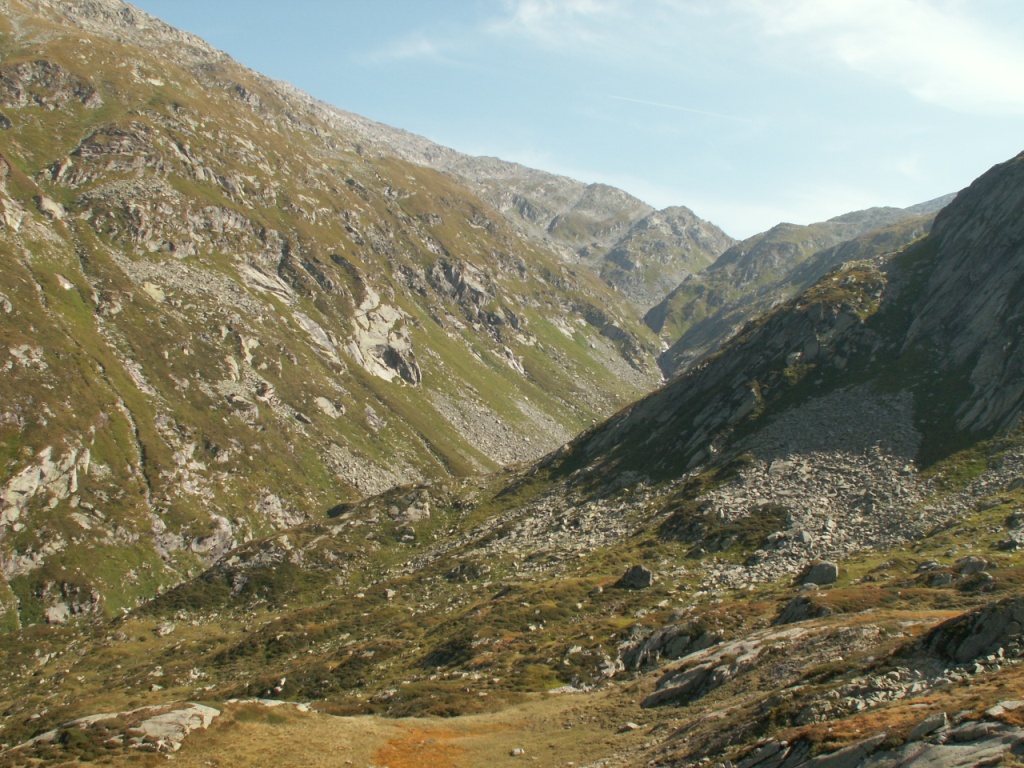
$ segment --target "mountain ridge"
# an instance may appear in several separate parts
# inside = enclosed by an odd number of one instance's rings
[[[896,249],[927,233],[934,215],[952,198],[948,195],[905,209],[881,207],[847,213],[807,226],[782,223],[733,246],[721,254],[716,261],[701,272],[689,276],[645,315],[645,323],[669,344],[659,358],[659,364],[667,377],[672,377],[716,349],[747,321],[811,285],[834,266],[854,258],[864,258]]]

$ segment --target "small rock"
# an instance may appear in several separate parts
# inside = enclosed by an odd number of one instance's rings
[[[523,756],[525,754],[525,750],[522,748],[515,748],[510,751],[510,756],[515,757]]]
[[[1006,700],[1008,701],[1003,701],[988,709],[985,714],[990,717],[997,717],[1007,712],[1016,710],[1024,706],[1024,700]]]
[[[626,723],[619,727],[618,733],[624,733],[632,731],[639,730],[642,726],[631,721]]]
[[[907,742],[917,741],[937,731],[945,729],[948,725],[948,720],[945,712],[939,712],[928,716],[922,721],[912,730],[907,738]]]

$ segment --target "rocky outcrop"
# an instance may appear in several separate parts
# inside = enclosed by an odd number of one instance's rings
[[[646,697],[640,704],[644,709],[669,704],[685,704],[696,700],[716,689],[756,668],[763,652],[771,645],[788,644],[799,641],[807,632],[797,627],[759,633],[748,638],[720,644],[687,656],[683,665],[664,674],[657,682],[655,692]]]
[[[53,446],[47,446],[35,457],[35,461],[7,480],[0,492],[0,540],[2,540],[7,529],[16,532],[24,530],[33,504],[45,505],[51,509],[78,492],[79,473],[88,473],[91,455],[89,450],[78,447],[69,448],[55,459]],[[4,574],[9,578],[16,576],[24,566],[13,560],[9,562],[4,560]]]
[[[921,647],[957,663],[964,663],[993,654],[1015,657],[1024,653],[1024,598],[1014,597],[1002,600],[978,610],[964,614],[941,624],[929,632],[921,641]]]
[[[411,385],[419,384],[423,376],[416,361],[408,325],[409,316],[398,308],[382,303],[377,293],[367,287],[366,296],[353,318],[353,336],[347,348],[357,363],[376,376],[391,381],[397,378]]]
[[[664,662],[676,660],[718,644],[723,640],[722,634],[707,627],[703,622],[691,621],[664,626],[654,631],[637,641],[625,644],[620,649],[620,658],[626,670],[638,670],[658,667]]]
[[[35,61],[20,63],[10,63],[0,66],[0,105],[13,108],[34,106],[49,110],[59,109],[71,103],[77,103],[90,108],[99,108],[103,102],[96,89],[83,78],[48,60],[40,59]]]
[[[55,729],[44,733],[23,744],[13,748],[11,752],[29,755],[36,749],[52,743],[75,744],[75,739],[67,734],[77,731],[93,735],[98,738],[146,752],[171,753],[179,751],[186,738],[195,731],[208,728],[222,711],[203,704],[191,703],[176,709],[173,705],[141,708],[128,711],[97,714],[75,719]]]
[[[1016,760],[1024,749],[1024,728],[991,721],[967,721],[949,729],[940,729],[940,734],[921,741],[920,737],[908,739],[908,743],[894,749],[882,748],[891,737],[884,732],[862,739],[839,750],[812,755],[813,745],[804,739],[790,742],[772,740],[750,752],[736,764],[737,768],[877,768],[883,766],[898,766],[902,768],[966,768],[970,766],[995,765],[1004,760]]]

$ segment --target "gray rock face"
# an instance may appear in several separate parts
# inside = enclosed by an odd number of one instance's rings
[[[948,719],[945,712],[938,712],[927,717],[914,727],[907,738],[908,743],[920,740],[929,735],[938,731],[944,730],[948,725]]]
[[[124,729],[115,739],[122,743],[143,751],[167,753],[177,752],[190,733],[208,728],[221,713],[219,709],[196,703],[145,707],[128,711],[96,714],[76,719],[55,730],[45,732],[24,744],[14,747],[12,751],[23,750],[34,745],[52,743],[61,738],[61,732],[77,729],[85,731],[95,728],[102,728],[108,732],[111,727]]]
[[[192,704],[185,708],[174,710],[148,718],[140,722],[135,729],[139,734],[143,744],[151,744],[157,751],[173,752],[179,750],[184,739],[194,730],[207,728],[220,713],[217,709],[202,704]]]
[[[811,744],[800,739],[791,743],[773,740],[752,750],[748,755],[737,763],[737,768],[917,768],[970,768],[983,765],[998,765],[1004,758],[1013,760],[1021,754],[1024,728],[990,722],[973,722],[969,721],[952,729],[941,730],[924,742],[915,739],[895,750],[879,750],[887,738],[886,732],[876,734],[836,751],[811,757]]]
[[[1003,427],[1019,417],[1024,399],[1024,344],[1015,331],[1024,316],[1021,293],[1024,288],[1024,263],[1021,246],[1022,223],[1018,214],[1024,204],[1024,153],[988,171],[958,195],[955,201],[937,216],[932,238],[938,253],[914,312],[915,320],[907,336],[906,347],[920,341],[936,345],[950,368],[969,363],[972,396],[961,404],[956,412],[958,429],[969,430]]]

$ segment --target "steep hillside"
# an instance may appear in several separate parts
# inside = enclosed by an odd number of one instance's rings
[[[927,232],[935,213],[952,198],[948,196],[907,209],[875,208],[847,214],[809,226],[781,224],[730,248],[703,272],[689,276],[645,315],[645,323],[671,345],[658,359],[666,376],[673,376],[718,347],[747,321],[810,286],[833,267],[850,260],[867,258],[896,250]]]
[[[385,764],[463,765],[528,759],[541,765],[878,766],[1014,764],[1024,737],[1018,702],[1024,697],[1024,612],[1018,592],[1024,581],[1024,441],[1019,428],[1022,370],[1017,341],[1024,257],[1019,211],[1024,200],[1024,154],[986,173],[938,216],[931,234],[896,254],[844,266],[747,327],[721,351],[534,466],[481,478],[404,486],[235,549],[205,572],[118,620],[10,633],[0,641],[6,763],[104,758],[118,765],[171,749],[187,764],[237,759],[296,766],[316,759],[329,739],[333,754]],[[359,713],[411,718],[386,722],[345,716]],[[471,716],[443,725],[428,715]]]
[[[541,455],[661,381],[653,359],[654,340],[604,282],[520,237],[492,207],[443,174],[393,157],[367,154],[331,111],[239,66],[199,41],[114,0],[76,3],[0,2],[0,106],[3,141],[0,156],[0,316],[4,338],[0,391],[2,624],[66,619],[73,613],[115,612],[180,580],[246,540],[318,516],[335,504],[410,481],[472,474]]]

